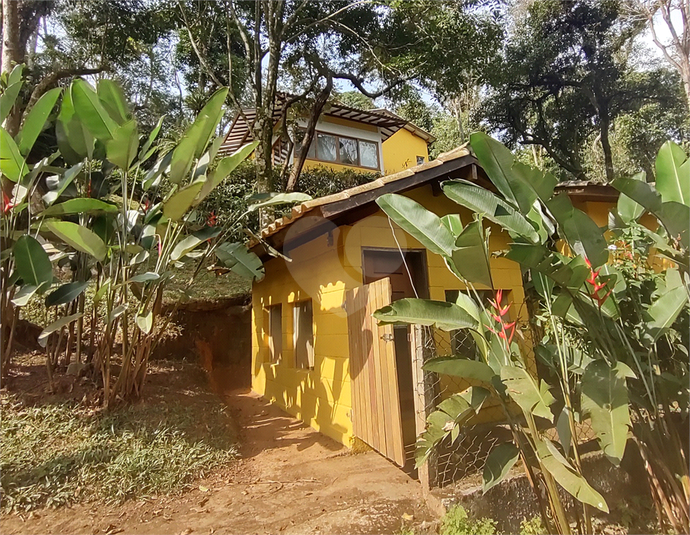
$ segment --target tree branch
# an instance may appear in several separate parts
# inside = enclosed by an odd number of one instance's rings
[[[96,68],[82,68],[64,69],[53,72],[45,76],[34,88],[28,103],[24,111],[25,114],[29,112],[44,93],[57,84],[58,81],[64,78],[96,74],[100,73],[107,69],[104,67],[100,67]]]
[[[375,99],[388,92],[395,87],[406,81],[406,78],[401,78],[389,84],[381,90],[373,92],[368,91],[363,85],[363,81],[355,75],[348,73],[332,73],[332,77],[335,79],[348,80],[365,96],[369,98]]]

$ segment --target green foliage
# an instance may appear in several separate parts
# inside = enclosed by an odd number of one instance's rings
[[[528,520],[524,518],[521,522],[519,535],[546,535],[546,531],[543,525],[541,518],[539,516],[535,516]]]
[[[617,170],[637,172],[640,168],[651,171],[650,161],[663,140],[678,135],[683,136],[688,115],[678,76],[666,69],[650,65],[640,68],[635,66],[636,51],[631,44],[639,29],[636,21],[623,15],[623,2],[593,2],[586,0],[566,2],[539,0],[528,4],[516,15],[500,67],[496,64],[491,82],[492,90],[485,96],[482,114],[493,131],[504,133],[506,142],[513,147],[535,144],[545,149],[547,165],[553,165],[561,178],[613,179]]]
[[[476,520],[470,519],[465,509],[461,505],[456,505],[449,509],[441,521],[440,534],[443,535],[496,535],[496,522],[488,518],[483,518]]]

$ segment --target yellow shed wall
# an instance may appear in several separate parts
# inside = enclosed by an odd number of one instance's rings
[[[384,175],[392,174],[417,165],[416,160],[417,155],[425,157],[425,162],[429,162],[428,147],[427,142],[406,129],[402,128],[385,141],[382,145],[383,160],[384,168]]]
[[[253,352],[252,373],[254,390],[321,432],[346,445],[350,445],[352,437],[350,376],[349,371],[349,346],[346,314],[342,307],[346,291],[362,284],[362,248],[397,248],[388,219],[381,211],[350,225],[333,228],[332,241],[323,235],[289,252],[292,262],[274,258],[266,261],[266,277],[253,286],[252,340]],[[314,333],[314,370],[299,370],[294,368],[293,329],[293,303],[307,298],[312,298]],[[510,292],[508,296],[514,303],[511,319],[527,320],[520,270],[517,264],[502,258],[492,258],[491,263],[495,285]],[[445,290],[463,289],[463,285],[448,271],[441,257],[427,252],[426,256],[430,298],[445,301]],[[464,224],[471,222],[471,214],[443,196],[435,196],[430,185],[414,189],[406,194],[441,216],[450,213],[460,213]],[[266,306],[282,303],[283,357],[280,363],[270,363],[268,345],[268,314]],[[402,248],[423,249],[422,245],[394,225],[396,239]],[[496,250],[506,248],[509,238],[497,228],[492,228],[491,249]],[[449,383],[443,387],[456,391],[462,386]]]

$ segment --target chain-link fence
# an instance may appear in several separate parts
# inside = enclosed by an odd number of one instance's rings
[[[441,488],[482,472],[486,459],[495,445],[512,440],[512,434],[503,409],[499,401],[491,398],[482,405],[481,411],[464,425],[454,440],[449,436],[442,441],[431,456],[426,469],[429,486]],[[467,330],[447,332],[430,327],[414,326],[413,333],[414,389],[417,402],[415,408],[418,435],[423,431],[427,416],[436,409],[443,400],[472,386],[480,383],[452,376],[422,370],[422,364],[432,358],[447,356],[475,354],[475,341]],[[537,373],[537,362],[526,331],[525,341],[520,343],[529,369]],[[578,442],[582,445],[595,439],[589,420],[578,425]],[[553,440],[558,440],[556,429],[544,429],[545,436]],[[411,458],[415,452],[413,447],[407,453]]]

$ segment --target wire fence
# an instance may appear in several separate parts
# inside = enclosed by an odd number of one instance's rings
[[[429,460],[429,486],[441,488],[481,473],[487,458],[493,447],[500,443],[512,441],[512,435],[503,407],[498,400],[490,399],[483,404],[481,411],[464,425],[454,441],[450,436],[443,440]],[[414,388],[417,399],[425,402],[417,404],[416,413],[418,432],[423,429],[427,416],[436,409],[443,400],[472,386],[480,383],[448,375],[419,370],[415,378]],[[414,338],[417,357],[422,363],[433,358],[457,355],[475,355],[475,343],[468,330],[447,332],[431,327],[417,326]],[[578,443],[582,445],[596,438],[590,423],[587,419],[578,426]],[[529,370],[537,372],[536,358],[530,344],[526,342],[522,348]],[[553,440],[558,440],[556,428],[544,429],[544,435]],[[412,450],[407,455],[414,455]]]

